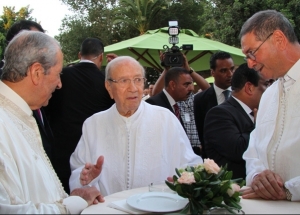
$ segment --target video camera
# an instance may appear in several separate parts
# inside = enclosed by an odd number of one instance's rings
[[[164,59],[162,63],[161,61],[161,65],[165,67],[180,67],[183,65],[184,61],[183,56],[180,50],[193,50],[193,45],[182,45],[182,47],[179,47],[175,45],[179,43],[179,39],[178,36],[180,32],[180,30],[178,26],[178,22],[176,21],[169,21],[169,25],[168,32],[170,36],[169,39],[169,43],[173,45],[170,49],[167,45],[165,45],[163,46],[164,52]]]

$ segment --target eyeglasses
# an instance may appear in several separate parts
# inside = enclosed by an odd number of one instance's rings
[[[269,35],[268,36],[253,52],[251,51],[248,53],[247,53],[245,58],[244,59],[246,62],[249,58],[250,59],[254,61],[256,60],[256,56],[254,55],[265,42],[274,34],[272,33]]]
[[[135,85],[136,86],[143,86],[146,80],[146,78],[140,77],[136,77],[138,78],[130,79],[122,78],[118,80],[116,80],[109,78],[108,80],[114,83],[116,83],[120,85],[121,87],[125,87],[129,86],[132,81]]]

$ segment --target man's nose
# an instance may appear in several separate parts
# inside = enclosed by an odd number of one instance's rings
[[[255,67],[256,63],[254,60],[248,59],[247,58],[247,63],[249,68],[252,69]]]
[[[60,78],[59,81],[59,82],[56,88],[57,89],[61,89],[62,87],[62,83]]]

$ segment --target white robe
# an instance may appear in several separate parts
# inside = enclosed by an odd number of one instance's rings
[[[151,105],[141,100],[139,108],[133,115],[128,118],[121,116],[114,105],[110,109],[96,114],[87,119],[84,123],[82,136],[70,160],[72,173],[70,179],[70,190],[81,186],[79,178],[82,169],[87,162],[94,164],[100,155],[104,155],[104,162],[101,174],[90,183],[90,185],[96,186],[104,196],[124,190],[129,189],[146,186],[153,182],[164,182],[168,176],[173,176],[175,173],[175,168],[186,167],[187,164],[194,164],[203,163],[202,158],[193,153],[189,140],[178,119],[168,109],[157,106]]]
[[[31,214],[35,213],[44,214],[65,213],[69,212],[74,213],[80,213],[87,205],[86,201],[78,197],[68,197],[63,188],[43,148],[41,139],[37,124],[27,103],[18,95],[2,82],[0,80],[0,213],[6,214],[11,213],[15,214],[18,213],[23,214],[27,213]]]
[[[246,162],[246,171],[247,175],[246,180],[246,184],[250,186],[255,175],[267,169],[269,169],[280,175],[285,183],[285,187],[292,193],[292,201],[300,201],[300,170],[299,166],[300,160],[300,129],[300,64],[300,59],[288,72],[296,81],[286,94],[285,99],[282,96],[282,85],[281,81],[277,81],[270,86],[264,93],[260,101],[259,109],[256,121],[256,127],[251,134],[248,148],[244,153],[243,158]]]

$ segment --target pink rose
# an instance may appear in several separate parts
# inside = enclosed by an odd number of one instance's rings
[[[184,172],[180,175],[182,176],[178,179],[178,183],[183,184],[190,184],[195,183],[194,173],[192,172]]]
[[[208,159],[204,159],[204,165],[203,163],[205,170],[209,173],[211,173],[218,174],[220,170],[220,167],[213,161],[215,160]]]
[[[235,192],[239,192],[240,190],[240,186],[234,183],[233,184],[232,183],[230,187],[227,191],[227,194],[231,197]]]

